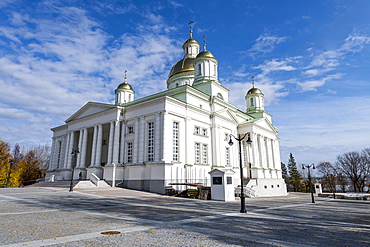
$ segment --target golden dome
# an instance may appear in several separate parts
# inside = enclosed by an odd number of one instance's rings
[[[123,89],[128,90],[132,90],[133,91],[132,87],[126,82],[121,83],[119,86],[118,86],[116,90],[122,90]]]
[[[250,89],[247,93],[247,95],[254,94],[264,94],[257,88],[254,87]]]
[[[200,57],[211,58],[215,58],[214,55],[209,51],[205,50],[201,52],[197,55],[196,59],[197,58],[202,58]]]
[[[192,38],[190,38],[186,40],[183,45],[182,48],[186,47],[186,45],[191,44],[195,44],[199,47],[200,47],[199,43],[194,39]]]
[[[181,73],[188,72],[194,72],[194,68],[193,63],[195,59],[196,58],[187,57],[178,61],[172,68],[169,74],[169,78],[173,76],[174,75]]]

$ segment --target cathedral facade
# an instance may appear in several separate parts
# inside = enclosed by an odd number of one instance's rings
[[[272,125],[271,116],[264,110],[264,94],[254,86],[245,94],[246,110],[241,110],[229,103],[229,91],[218,81],[218,61],[213,54],[205,48],[200,52],[200,45],[190,34],[190,38],[186,40],[182,47],[184,52],[183,58],[174,65],[169,74],[167,82],[167,90],[144,98],[136,99],[134,90],[125,78],[115,91],[115,104],[89,102],[67,119],[64,125],[53,128],[52,158],[47,177],[54,175],[56,179],[62,180],[79,179],[87,180],[94,176],[117,186],[160,193],[164,193],[167,186],[173,186],[179,190],[188,184],[200,184],[211,187],[210,172],[215,169],[233,171],[236,187],[240,182],[240,160],[243,167],[244,181],[248,196],[274,196],[287,195],[286,186],[282,178],[280,158],[278,130]],[[241,156],[239,156],[239,146],[234,137],[246,136],[253,142],[249,144],[245,140],[241,141]],[[236,145],[228,145],[231,137]]]

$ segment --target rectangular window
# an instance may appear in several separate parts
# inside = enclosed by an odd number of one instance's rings
[[[202,134],[203,136],[207,136],[207,129],[202,129]]]
[[[179,123],[177,122],[173,122],[173,161],[178,161],[179,159]]]
[[[134,127],[132,126],[128,126],[127,129],[128,134],[134,133]]]
[[[226,166],[230,166],[230,149],[227,147],[226,146],[225,155]]]
[[[200,162],[200,145],[199,143],[195,143],[195,163],[199,164]]]
[[[127,142],[127,163],[132,163],[133,161],[133,143],[131,142]]]
[[[154,122],[148,122],[148,161],[153,161],[154,159]]]
[[[200,128],[199,127],[195,127],[194,132],[195,134],[199,135],[200,133]]]
[[[202,162],[203,164],[207,164],[208,162],[208,158],[207,145],[203,144],[202,149]]]
[[[202,73],[202,69],[201,64],[198,64],[198,75],[201,75]]]

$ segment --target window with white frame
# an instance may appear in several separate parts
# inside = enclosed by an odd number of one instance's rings
[[[207,164],[208,162],[208,148],[206,144],[203,144],[202,147],[202,162],[203,164]]]
[[[200,162],[200,145],[199,143],[195,143],[195,163],[199,164]]]
[[[225,133],[224,140],[226,141],[227,140],[228,142],[229,138],[229,134],[227,133]]]
[[[195,127],[194,132],[195,134],[199,135],[200,133],[200,128],[199,127]]]
[[[230,148],[228,147],[226,147],[225,152],[225,158],[226,166],[230,166]]]
[[[127,142],[127,163],[132,163],[133,161],[133,143],[131,142]]]
[[[134,133],[134,127],[132,126],[128,126],[127,129],[128,134]]]
[[[207,136],[207,129],[202,129],[202,134],[203,136]]]
[[[173,122],[173,161],[178,161],[179,159],[179,123],[177,122]]]
[[[154,122],[148,122],[148,154],[148,161],[153,161],[154,159]]]

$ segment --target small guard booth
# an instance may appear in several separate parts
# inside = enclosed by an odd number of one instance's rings
[[[230,169],[215,169],[208,173],[211,175],[211,200],[228,201],[234,201],[235,199],[235,194],[234,175],[234,171]]]
[[[320,194],[322,194],[322,187],[321,183],[314,183],[315,193],[316,197],[317,196]]]

